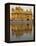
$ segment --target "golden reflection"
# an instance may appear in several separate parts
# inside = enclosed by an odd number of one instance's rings
[[[30,33],[32,30],[32,24],[14,24],[10,25],[12,26],[12,31],[15,32],[16,35],[23,35],[25,33]]]

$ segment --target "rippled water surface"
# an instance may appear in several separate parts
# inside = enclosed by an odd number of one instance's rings
[[[34,33],[33,27],[33,23],[32,25],[32,30],[26,32],[26,31],[21,34],[23,35],[18,34],[18,35],[14,32],[13,32],[10,27],[10,41],[16,41],[25,40],[23,41],[28,40],[33,40],[33,33],[34,35],[33,31]]]

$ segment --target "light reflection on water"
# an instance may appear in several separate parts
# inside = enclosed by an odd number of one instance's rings
[[[26,28],[25,30],[20,30],[20,31],[18,30],[18,33],[16,29],[15,33],[14,30],[12,30],[12,28],[10,29],[10,39],[11,41],[20,41],[20,40],[33,40],[33,24],[29,24],[29,27],[27,26],[27,24],[23,24],[26,25],[24,26]],[[15,28],[16,24],[15,24],[14,28]],[[29,28],[31,26],[30,30]],[[27,30],[27,28],[29,29]],[[26,27],[27,26],[27,28]],[[20,31],[22,31],[20,32]],[[16,33],[17,32],[17,33]]]

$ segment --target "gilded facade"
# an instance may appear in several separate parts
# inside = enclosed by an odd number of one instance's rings
[[[32,20],[32,13],[31,8],[29,12],[28,9],[25,11],[26,10],[19,7],[14,8],[16,9],[12,8],[12,13],[11,14],[13,15],[9,16],[12,18],[12,20]],[[11,17],[11,16],[12,16],[13,17]]]

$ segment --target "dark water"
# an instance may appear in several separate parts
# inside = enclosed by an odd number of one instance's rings
[[[13,36],[11,31],[9,32],[11,32],[10,36],[11,34],[10,39],[11,41],[15,41],[26,40],[33,40],[33,34],[32,33],[28,34],[30,33],[26,34],[26,33],[20,36],[17,36],[17,38],[15,33]]]
[[[17,36],[16,35],[14,32],[13,34],[11,28],[10,30],[10,41],[16,41],[25,40],[23,41],[28,40],[33,40],[33,36],[34,32],[33,28],[34,30],[33,25],[32,23],[32,31],[30,33],[29,30],[27,34],[26,32],[21,35]]]

